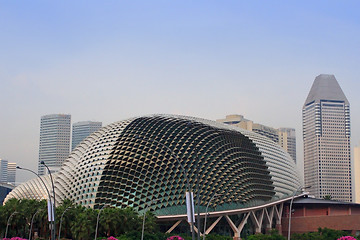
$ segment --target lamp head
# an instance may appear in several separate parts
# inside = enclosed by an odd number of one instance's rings
[[[44,161],[42,161],[39,163],[45,165]]]
[[[17,169],[23,169],[19,166],[16,166]]]

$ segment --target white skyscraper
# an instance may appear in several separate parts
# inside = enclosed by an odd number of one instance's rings
[[[64,160],[69,156],[70,150],[71,121],[71,115],[63,114],[54,114],[50,115],[41,116],[40,134],[39,155],[38,172],[40,176],[46,174],[46,168],[39,162],[44,161],[51,171],[55,171],[59,170]]]
[[[71,150],[73,150],[78,144],[92,133],[96,131],[102,127],[102,122],[84,121],[80,122],[78,122],[73,124],[72,131],[72,146]]]
[[[333,75],[325,75],[323,74],[316,77],[308,96],[303,107],[303,130],[304,152],[304,178],[306,186],[311,186],[308,192],[318,198],[322,198],[326,196],[331,196],[333,200],[352,201],[353,198],[351,188],[351,164],[350,141],[350,108],[349,103],[337,81]]]

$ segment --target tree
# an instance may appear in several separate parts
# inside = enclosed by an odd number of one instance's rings
[[[322,198],[325,200],[332,200],[332,196],[330,195],[326,195]]]

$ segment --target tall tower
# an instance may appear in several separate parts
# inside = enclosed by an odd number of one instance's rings
[[[83,140],[92,133],[96,131],[102,127],[102,122],[84,121],[82,122],[78,122],[73,124],[72,133],[72,146],[71,150],[72,150]]]
[[[44,161],[52,172],[59,170],[64,160],[68,157],[70,150],[71,119],[71,115],[63,114],[52,114],[50,115],[41,116],[40,134],[39,157],[38,170],[38,174],[42,175],[46,174],[46,168],[39,162]]]
[[[322,198],[330,195],[332,199],[344,201],[352,201],[351,180],[351,164],[350,141],[350,108],[349,103],[337,81],[333,75],[328,75],[322,74],[317,76],[311,88],[302,110],[303,120],[304,161],[304,174],[305,186],[311,186],[308,192],[318,198]]]

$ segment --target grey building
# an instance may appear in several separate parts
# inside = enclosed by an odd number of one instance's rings
[[[52,172],[59,170],[64,160],[69,156],[70,150],[71,121],[71,115],[65,114],[52,114],[50,115],[41,116],[40,133],[39,156],[38,170],[38,174],[42,175],[46,174],[46,168],[39,162],[44,161]]]
[[[7,171],[8,165],[8,161],[4,159],[0,159],[0,182],[7,183],[8,177],[8,169]]]
[[[334,75],[327,75],[323,74],[316,77],[303,107],[302,113],[303,119],[304,162],[304,175],[305,185],[310,185],[309,193],[318,198],[322,198],[325,196],[331,196],[334,200],[348,201],[352,201],[351,177],[352,171],[351,167],[350,138],[350,106],[348,101],[337,81]]]
[[[16,163],[9,163],[8,160],[0,159],[0,182],[2,183],[6,183],[15,184],[16,174]]]
[[[296,162],[296,136],[295,129],[293,128],[279,128],[278,130],[278,134],[279,138],[278,141],[279,145],[285,149],[290,155],[295,162]]]
[[[73,150],[78,144],[92,133],[96,131],[102,127],[102,122],[86,121],[81,121],[83,122],[78,122],[73,124],[72,131],[72,146],[71,150]]]

